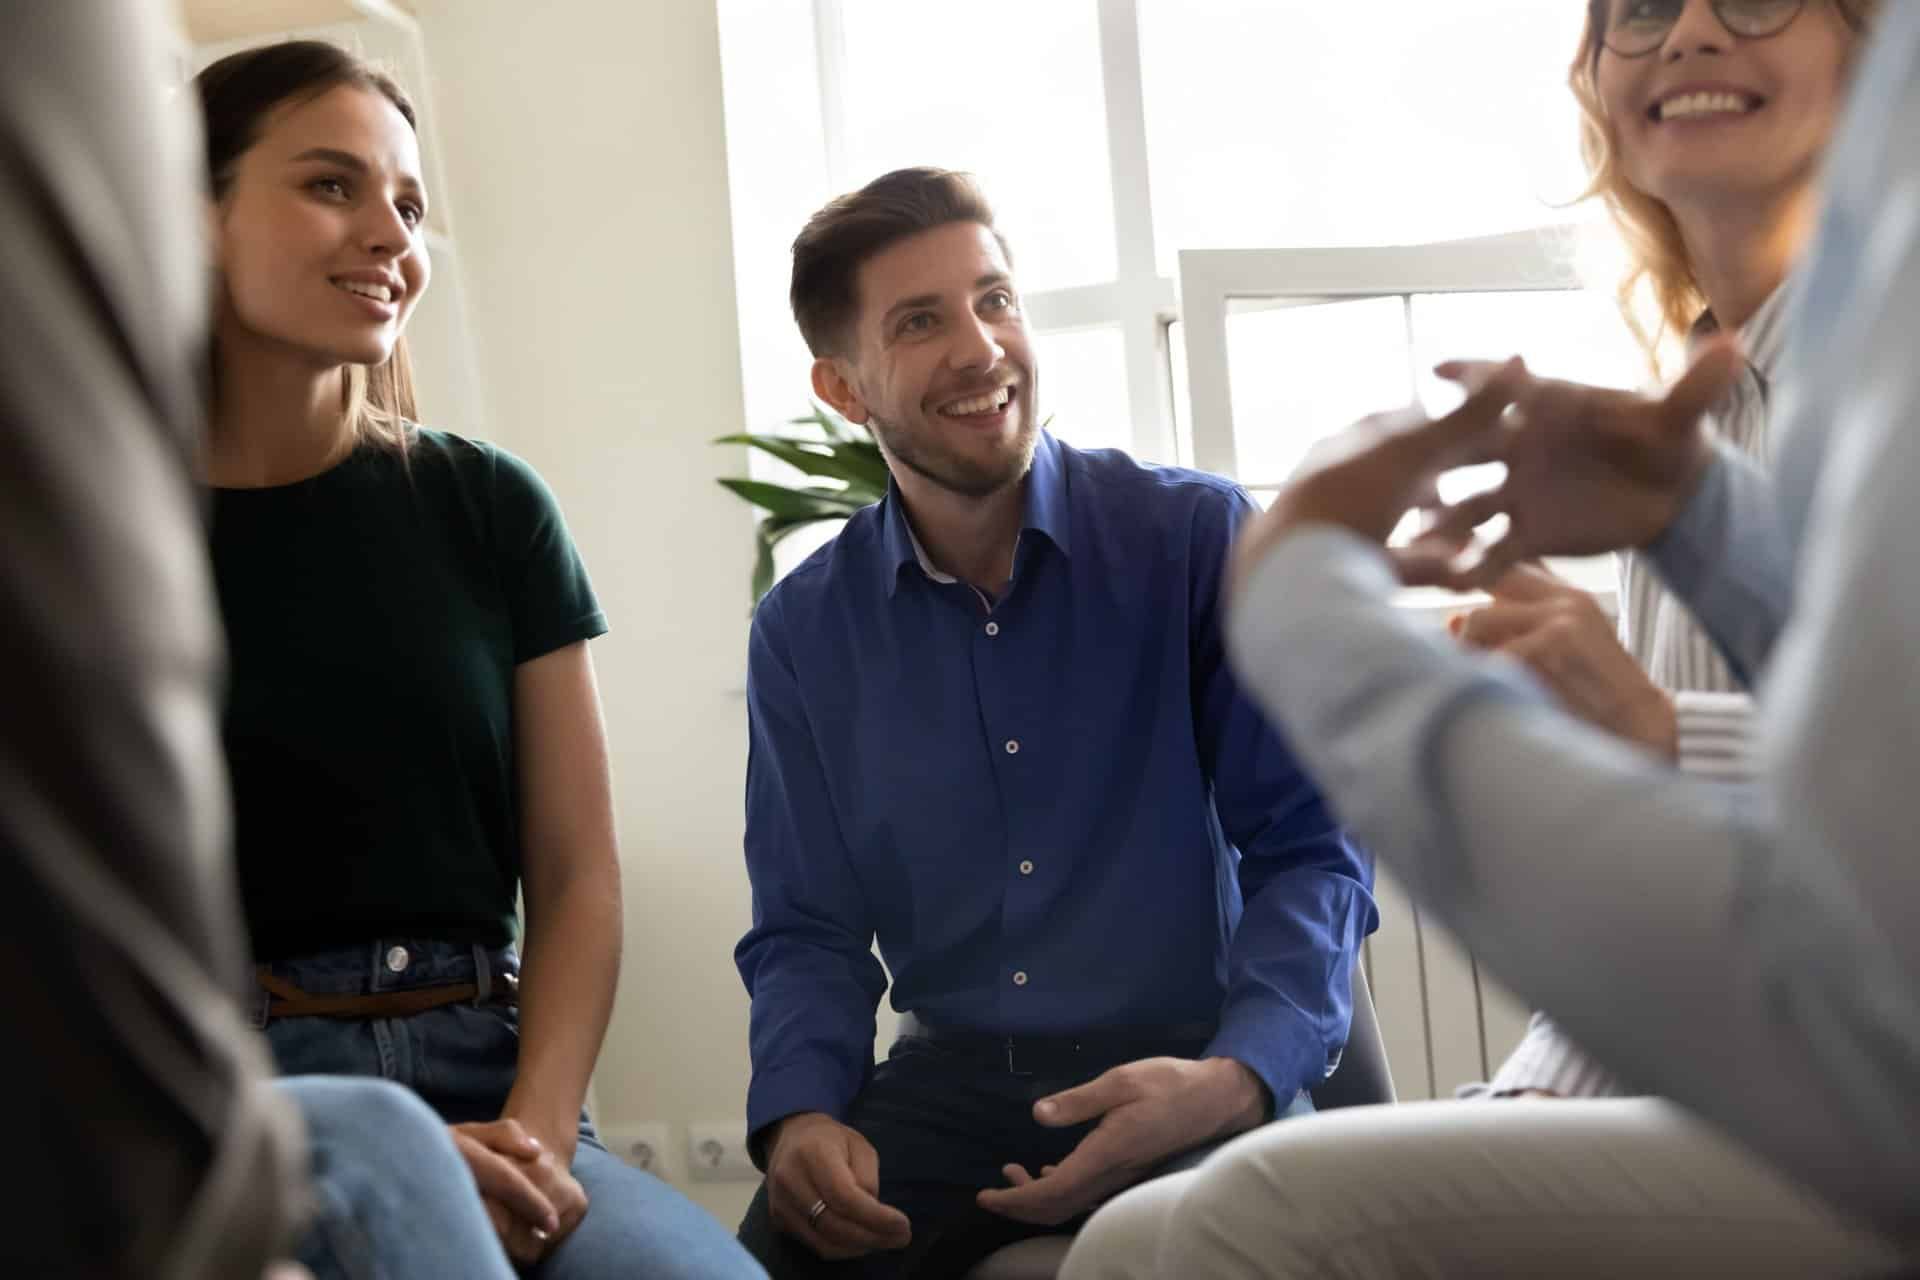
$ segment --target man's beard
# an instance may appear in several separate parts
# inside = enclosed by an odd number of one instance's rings
[[[986,461],[964,457],[944,447],[937,438],[923,438],[913,430],[894,424],[869,411],[868,427],[889,454],[902,465],[936,485],[958,495],[975,499],[985,498],[1024,476],[1031,463],[1038,433],[1029,405],[1021,404],[1021,429],[1006,452]]]

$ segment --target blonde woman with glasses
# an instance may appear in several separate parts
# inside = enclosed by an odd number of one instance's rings
[[[1335,1113],[1244,1137],[1198,1170],[1130,1192],[1096,1215],[1074,1249],[1062,1277],[1556,1277],[1689,1274],[1751,1277],[1868,1274],[1893,1262],[1893,1252],[1665,1102],[1638,1097],[1537,1013],[1524,1041],[1491,1082],[1492,1103],[1441,1102]],[[1721,439],[1763,464],[1769,459],[1768,416],[1798,261],[1809,242],[1819,203],[1817,174],[1840,112],[1872,0],[1593,0],[1569,81],[1583,112],[1582,145],[1593,183],[1627,246],[1631,268],[1620,289],[1621,309],[1656,366],[1679,340],[1692,352],[1718,333],[1738,333],[1743,360],[1708,416]],[[1736,785],[1751,777],[1746,748],[1751,707],[1745,684],[1639,555],[1623,555],[1618,629],[1592,598],[1538,568],[1518,565],[1493,586],[1493,602],[1452,620],[1461,642],[1523,662],[1567,710],[1683,772]]]

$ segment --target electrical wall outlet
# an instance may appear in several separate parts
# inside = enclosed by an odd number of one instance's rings
[[[758,1181],[761,1175],[748,1154],[745,1131],[739,1124],[730,1122],[694,1123],[689,1126],[688,1161],[689,1176],[696,1181]]]
[[[647,1122],[616,1127],[601,1131],[601,1140],[613,1154],[630,1165],[663,1179],[667,1178],[666,1160],[670,1139],[669,1128],[666,1124]]]

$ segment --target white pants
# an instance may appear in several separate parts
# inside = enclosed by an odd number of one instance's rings
[[[1577,1278],[1741,1277],[1745,1280],[1874,1277],[1900,1265],[1901,1255],[1875,1237],[1857,1229],[1675,1108],[1655,1099],[1419,1103],[1335,1111],[1264,1128],[1228,1144],[1198,1169],[1143,1185],[1115,1199],[1091,1218],[1060,1273],[1060,1280],[1207,1280],[1212,1277],[1367,1277]]]

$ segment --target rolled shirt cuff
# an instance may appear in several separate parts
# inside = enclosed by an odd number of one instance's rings
[[[1752,782],[1757,772],[1753,751],[1753,704],[1750,695],[1737,693],[1679,692],[1674,695],[1677,735],[1677,762],[1682,772],[1692,776],[1730,783]]]

